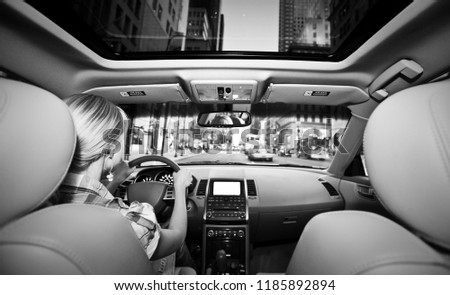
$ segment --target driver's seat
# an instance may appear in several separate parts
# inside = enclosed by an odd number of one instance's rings
[[[0,274],[154,274],[151,265],[129,222],[118,213],[98,206],[70,204],[46,207],[45,203],[58,187],[69,168],[76,144],[76,136],[71,116],[65,104],[54,95],[40,88],[16,81],[0,78],[0,262]]]

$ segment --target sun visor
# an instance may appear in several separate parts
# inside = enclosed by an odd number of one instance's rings
[[[283,103],[296,104],[334,105],[357,104],[367,101],[369,98],[368,94],[359,88],[351,86],[323,85],[293,84],[271,84],[262,98],[261,102],[275,103],[279,102]]]
[[[190,99],[177,82],[176,84],[164,84],[142,85],[111,86],[99,87],[90,89],[84,92],[85,93],[93,94],[105,97],[105,98],[114,103],[152,103],[175,102],[189,102]]]

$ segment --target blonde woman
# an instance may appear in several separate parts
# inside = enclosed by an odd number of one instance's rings
[[[192,177],[188,171],[183,169],[174,174],[174,190],[176,198],[170,224],[167,229],[162,229],[158,223],[152,205],[145,203],[134,202],[129,205],[125,204],[122,199],[113,197],[108,189],[99,181],[109,177],[109,187],[114,188],[128,177],[132,171],[122,159],[124,120],[120,109],[102,97],[88,94],[80,94],[64,99],[72,114],[77,133],[77,144],[75,154],[69,172],[59,190],[59,203],[80,203],[101,206],[120,212],[123,216],[129,220],[150,260],[163,259],[154,264],[155,271],[166,274],[173,274],[175,270],[173,253],[178,250],[183,243],[186,234],[187,218],[185,204],[185,188],[191,183]]]

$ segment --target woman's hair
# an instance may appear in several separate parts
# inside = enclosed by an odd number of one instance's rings
[[[104,98],[100,96],[89,94],[76,94],[64,99],[72,114],[77,134],[77,144],[74,157],[70,169],[72,171],[78,171],[86,169],[89,165],[96,161],[105,155],[111,155],[119,151],[121,147],[118,139],[123,132],[123,118],[119,108]]]

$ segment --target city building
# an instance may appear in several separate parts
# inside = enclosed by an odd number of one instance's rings
[[[350,0],[331,0],[329,4],[330,10],[329,20],[331,28],[331,46],[333,52],[339,48],[349,35],[360,23],[373,6],[380,2],[379,0],[360,1]]]
[[[108,46],[114,47],[114,51],[119,53],[134,52],[165,51],[168,49],[173,35],[187,26],[181,24],[183,9],[188,9],[187,0],[113,0],[109,1],[99,0],[71,0],[74,9],[83,19],[89,26],[93,27],[96,33],[106,42]]]
[[[142,38],[140,38],[140,51],[163,51],[174,50],[172,47],[179,46],[179,42],[172,42],[174,37],[179,30],[183,6],[181,0],[146,0],[144,5],[143,14],[141,25],[141,30]]]
[[[188,51],[211,51],[213,47],[212,40],[212,30],[209,21],[208,13],[206,8],[198,7],[190,7],[188,17],[188,25],[186,35],[186,45],[185,49]]]
[[[280,0],[279,17],[279,52],[287,52],[289,49],[289,47],[294,41],[295,36],[298,34],[298,28],[294,28],[294,4],[295,0]]]
[[[222,49],[224,27],[223,16],[220,12],[221,0],[190,0],[189,3],[188,26],[186,33],[186,50],[196,51],[200,50],[205,51],[221,51]]]
[[[116,52],[134,51],[139,50],[140,42],[136,37],[142,35],[142,8],[144,4],[144,0],[133,0],[129,1],[121,0],[112,0],[113,4],[102,1],[71,0],[71,4],[75,12],[82,17],[84,22],[88,25],[94,28],[94,30],[109,46],[113,47]]]
[[[329,14],[329,0],[280,0],[279,33],[279,52],[285,52],[308,53],[321,53],[329,51],[330,45],[330,32],[331,28],[328,20]]]

